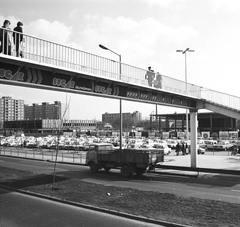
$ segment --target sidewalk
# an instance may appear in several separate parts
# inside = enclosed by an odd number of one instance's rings
[[[239,155],[235,156],[228,156],[208,155],[198,155],[197,158],[197,166],[195,167],[204,168],[220,169],[233,170],[239,170],[240,172],[240,157]],[[187,155],[183,156],[181,155],[179,156],[164,156],[164,161],[163,165],[180,166],[191,167],[191,155]]]
[[[214,173],[225,174],[232,174],[231,171],[235,171],[234,175],[240,175],[240,155],[233,156],[229,155],[210,155],[212,154],[197,155],[197,164],[196,166],[197,170],[191,167],[191,155],[181,155],[177,156],[173,154],[164,156],[164,162],[160,164],[160,168],[156,168],[156,171],[164,173],[182,175],[196,175],[196,172]],[[46,152],[33,152],[35,153],[25,152],[24,153],[17,151],[11,151],[5,150],[0,153],[2,155],[14,157],[31,159],[42,160],[54,162],[56,157],[54,153]],[[64,153],[60,152],[57,158],[57,163],[62,163],[84,165],[85,163],[85,158],[86,152],[80,153]]]

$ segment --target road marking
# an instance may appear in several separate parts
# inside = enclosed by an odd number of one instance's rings
[[[230,191],[240,192],[240,190],[232,190]]]

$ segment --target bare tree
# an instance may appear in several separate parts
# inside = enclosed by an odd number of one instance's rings
[[[53,179],[52,186],[52,190],[54,190],[54,186],[56,178],[56,170],[57,160],[59,149],[59,142],[62,129],[64,119],[70,104],[70,100],[71,99],[67,100],[67,93],[66,95],[66,105],[63,113],[61,117],[60,118],[59,127],[58,125],[57,141],[56,153],[55,158],[54,166]]]

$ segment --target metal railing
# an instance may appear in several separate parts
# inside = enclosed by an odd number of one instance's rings
[[[5,156],[11,156],[15,157],[33,159],[40,160],[53,161],[58,160],[56,161],[59,162],[73,163],[80,164],[84,165],[86,162],[86,152],[80,151],[64,151],[62,150],[58,151],[57,159],[56,158],[56,149],[45,149],[33,148],[13,147],[4,147],[0,146],[0,155]]]
[[[156,90],[160,89],[189,96],[225,106],[240,111],[240,97],[234,96],[224,93],[205,88],[188,83],[187,84],[183,81],[159,74],[160,73],[154,73],[149,76],[149,71],[117,61],[106,58],[77,49],[29,35],[23,34],[22,43],[20,39],[20,33],[1,28],[0,31],[4,40],[1,40],[2,46],[1,53],[6,55],[19,56],[16,50],[18,48],[16,43],[19,43],[19,50],[23,57],[28,60],[37,62],[41,64],[46,64],[87,74],[120,81],[141,86],[151,87]],[[12,38],[14,33],[19,34],[14,36],[18,38],[18,42]],[[120,71],[120,66],[121,68],[121,74]]]

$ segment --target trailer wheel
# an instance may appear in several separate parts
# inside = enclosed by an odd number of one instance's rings
[[[131,176],[132,174],[130,166],[129,166],[126,164],[124,164],[121,168],[121,172],[122,176],[127,178]]]
[[[92,173],[97,173],[98,171],[98,165],[96,163],[92,162],[90,164],[90,169]]]
[[[112,169],[109,167],[104,167],[104,169],[107,173],[108,172]]]
[[[144,168],[136,168],[136,175],[139,176],[140,176],[144,174],[146,169]]]

